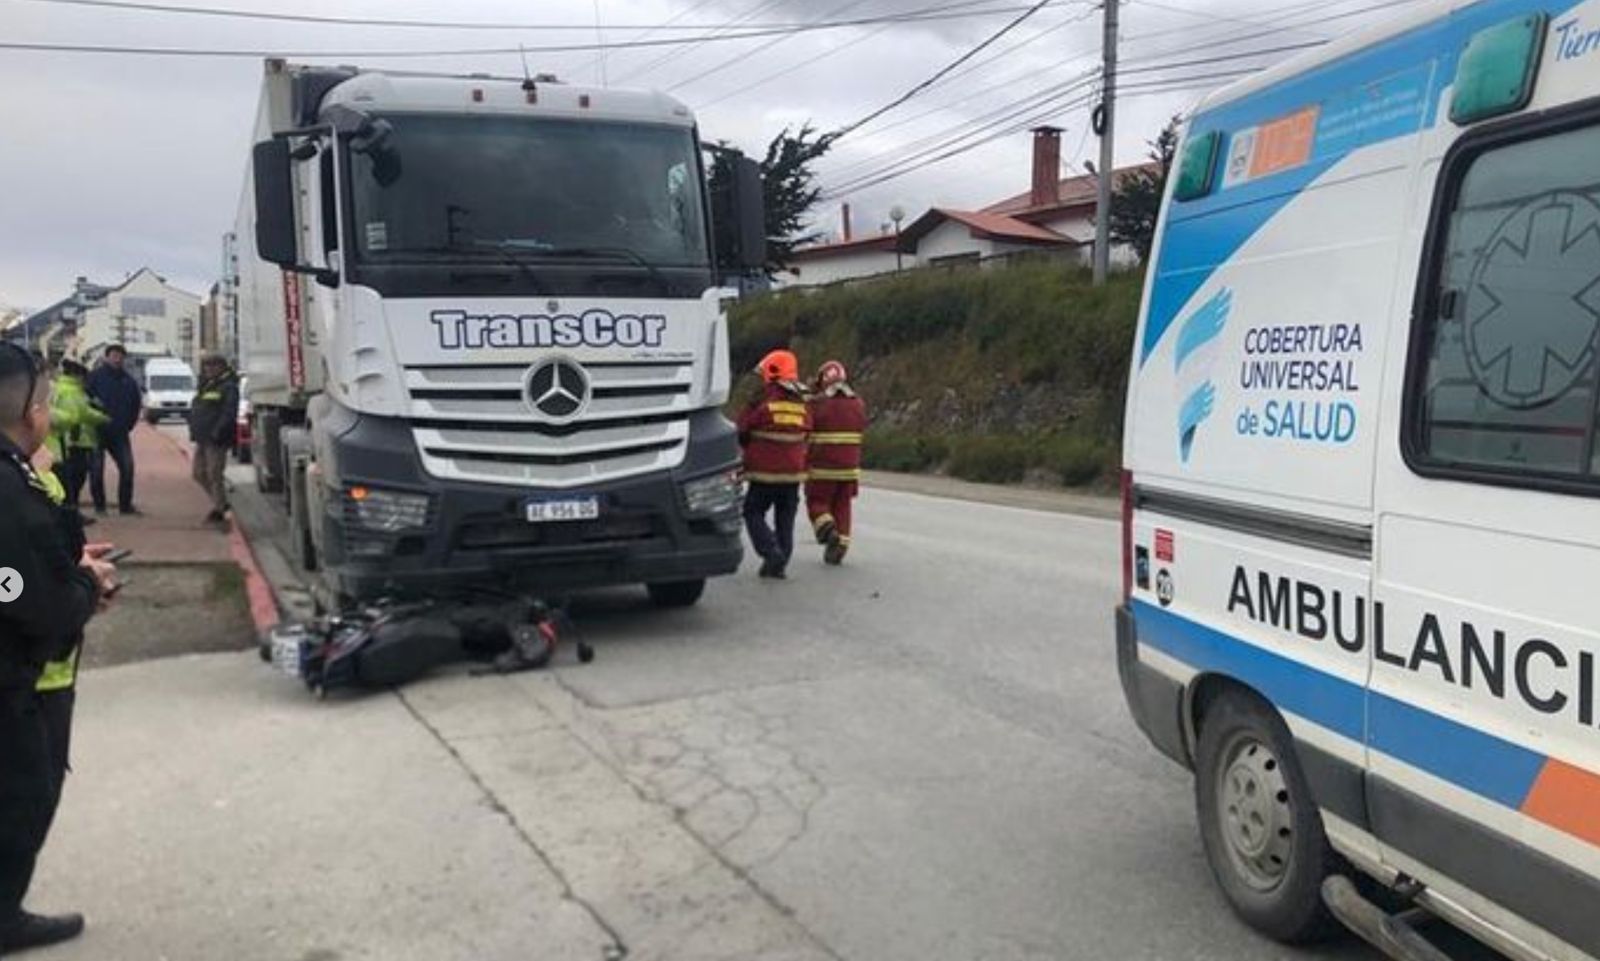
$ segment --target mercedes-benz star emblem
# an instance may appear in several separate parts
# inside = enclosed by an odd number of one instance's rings
[[[526,399],[533,410],[551,422],[567,422],[578,416],[587,405],[591,395],[591,387],[588,375],[581,365],[569,359],[557,358],[539,363],[530,370],[526,382]]]

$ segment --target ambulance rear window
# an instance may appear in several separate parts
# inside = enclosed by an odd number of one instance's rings
[[[1600,447],[1596,439],[1600,368],[1600,126],[1592,125],[1537,135],[1464,158],[1448,176],[1455,198],[1443,219],[1429,311],[1419,335],[1408,415],[1411,421],[1409,454],[1426,464],[1500,476],[1550,477],[1588,483],[1600,477]]]

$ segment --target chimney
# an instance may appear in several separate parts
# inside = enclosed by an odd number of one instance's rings
[[[849,203],[844,203],[841,207],[842,231],[843,242],[848,242],[852,240],[851,208]]]
[[[1050,126],[1033,127],[1032,182],[1029,206],[1038,207],[1053,205],[1059,201],[1060,165],[1060,140],[1061,128]]]

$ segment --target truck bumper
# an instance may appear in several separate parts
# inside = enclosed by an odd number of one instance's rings
[[[1168,757],[1192,769],[1183,716],[1185,694],[1183,686],[1140,660],[1136,621],[1129,605],[1124,603],[1115,610],[1118,673],[1126,701],[1137,725],[1155,747]]]
[[[321,562],[329,586],[355,600],[390,595],[437,594],[471,586],[547,595],[612,585],[688,581],[734,573],[742,562],[741,521],[738,504],[717,515],[689,516],[681,491],[681,483],[734,469],[740,458],[734,428],[714,409],[694,414],[685,461],[675,470],[587,486],[570,493],[599,497],[601,514],[596,520],[533,524],[524,520],[524,505],[531,496],[559,496],[565,492],[441,480],[425,474],[406,421],[357,414],[331,405],[313,417],[320,494]],[[357,486],[429,496],[427,525],[388,534],[363,528],[347,506],[344,491]]]

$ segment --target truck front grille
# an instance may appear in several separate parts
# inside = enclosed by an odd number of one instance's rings
[[[567,424],[553,424],[534,414],[522,391],[527,365],[407,367],[406,382],[413,435],[427,471],[434,477],[528,487],[573,488],[668,469],[681,464],[687,444],[694,369],[690,361],[600,362],[583,365],[591,383],[591,398],[581,417]]]

